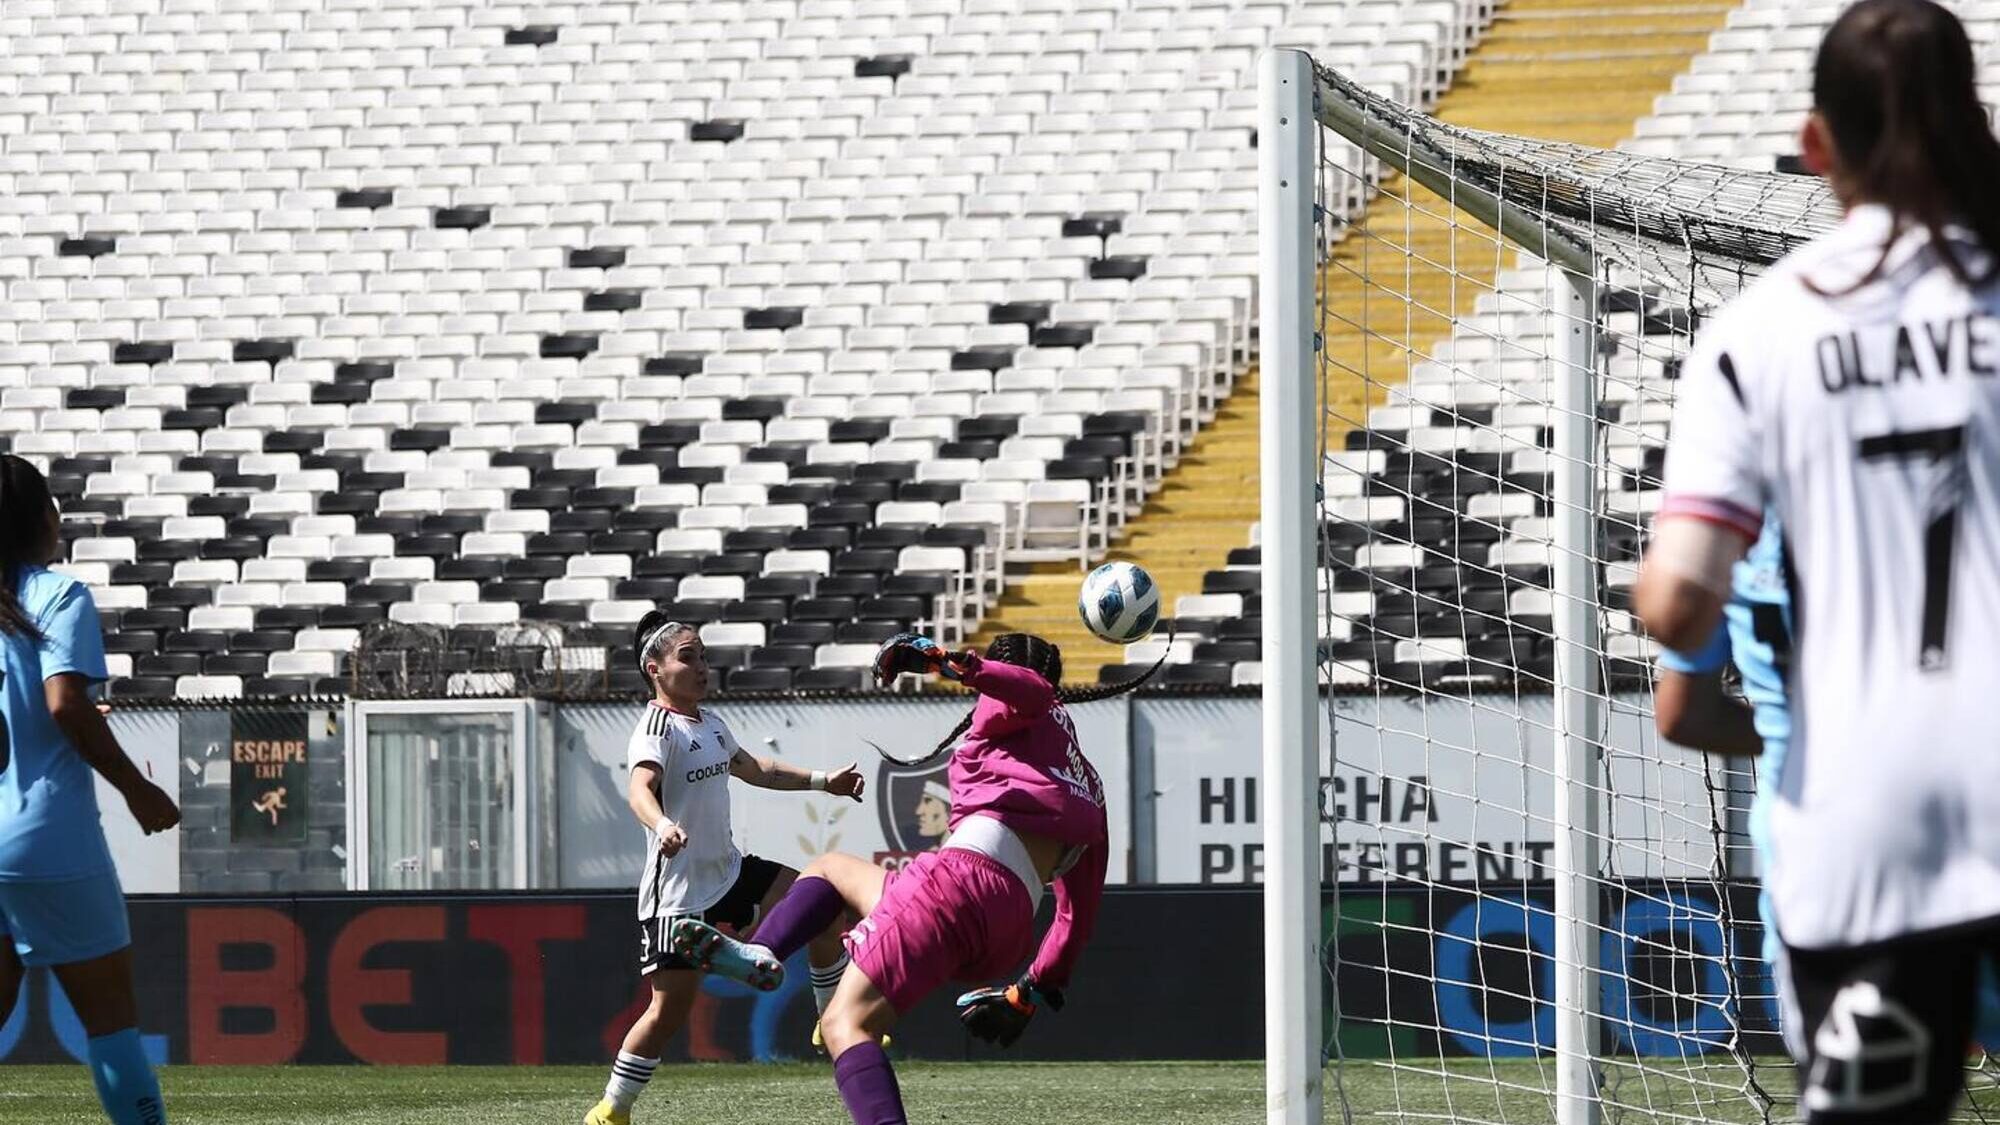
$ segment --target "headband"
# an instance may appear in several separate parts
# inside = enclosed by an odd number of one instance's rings
[[[647,656],[661,639],[689,627],[682,621],[670,620],[663,623],[645,637],[637,652],[642,669]]]

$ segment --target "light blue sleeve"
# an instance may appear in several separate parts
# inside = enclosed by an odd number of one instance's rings
[[[87,586],[80,582],[71,582],[59,593],[51,604],[38,615],[37,623],[44,637],[37,651],[43,680],[65,673],[81,674],[94,682],[108,680],[101,626],[94,600]]]
[[[1663,669],[1684,674],[1707,674],[1717,672],[1727,665],[1731,658],[1731,646],[1726,619],[1718,623],[1709,641],[1691,654],[1663,648],[1658,657],[1658,664]]]

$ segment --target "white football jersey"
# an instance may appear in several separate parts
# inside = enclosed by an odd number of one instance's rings
[[[2000,916],[2000,740],[1993,715],[2000,693],[2000,285],[1970,290],[1953,277],[1921,228],[1904,233],[1885,262],[1881,251],[1892,221],[1885,208],[1854,208],[1842,226],[1788,256],[1722,310],[1699,335],[1682,375],[1667,463],[1662,518],[1690,516],[1732,526],[1754,542],[1767,504],[1783,522],[1796,635],[1788,680],[1795,726],[1771,807],[1768,881],[1781,937],[1800,948],[1852,945]],[[1950,244],[1977,277],[1987,260],[1967,237],[1955,234]],[[1880,277],[1848,293],[1881,260]]]
[[[650,701],[628,745],[628,770],[646,762],[659,766],[656,794],[666,815],[684,830],[688,839],[680,852],[663,863],[657,834],[647,829],[647,860],[639,888],[638,918],[700,913],[725,895],[736,880],[743,859],[732,834],[729,784],[731,759],[740,746],[722,719],[706,707],[696,719]]]

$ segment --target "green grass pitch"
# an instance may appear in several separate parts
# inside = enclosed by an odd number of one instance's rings
[[[171,1121],[179,1125],[531,1125],[575,1125],[594,1101],[606,1077],[602,1068],[172,1067],[162,1073]],[[1262,1123],[1262,1067],[1251,1063],[939,1063],[904,1061],[898,1068],[913,1125],[1253,1125]],[[1352,1061],[1337,1078],[1357,1121],[1546,1124],[1553,1120],[1553,1066],[1547,1061],[1432,1060],[1394,1067]],[[635,1113],[635,1124],[847,1125],[825,1063],[774,1065],[679,1064],[662,1069]],[[1611,1063],[1607,1119],[1621,1124],[1763,1121],[1743,1092],[1743,1073],[1729,1062],[1655,1059],[1640,1070],[1624,1059]],[[0,1125],[103,1122],[82,1067],[0,1067]],[[1765,1089],[1788,1095],[1789,1071],[1775,1059],[1756,1072]],[[1979,1099],[1990,1107],[2000,1102],[1988,1087]],[[1788,1103],[1772,1119],[1794,1119]],[[1326,1120],[1342,1120],[1330,1107]]]

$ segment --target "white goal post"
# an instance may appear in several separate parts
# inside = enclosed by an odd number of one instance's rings
[[[1449,1120],[1511,1120],[1516,1098],[1564,1125],[1614,1120],[1771,1120],[1775,1103],[1757,1070],[1776,1038],[1750,1011],[1763,987],[1743,941],[1756,925],[1737,905],[1755,870],[1742,830],[1753,774],[1659,742],[1650,730],[1650,648],[1621,603],[1652,502],[1673,376],[1700,314],[1835,217],[1819,181],[1453,128],[1358,87],[1297,51],[1274,50],[1261,62],[1259,110],[1262,632],[1267,1118],[1273,1125],[1313,1125],[1382,1111],[1349,1100],[1337,1031],[1350,1017],[1382,1027],[1397,1118],[1439,1116],[1411,1102],[1411,1074],[1450,1087],[1465,1071],[1441,1044],[1472,1060],[1488,1116],[1447,1107]],[[1445,980],[1454,950],[1434,920],[1402,926],[1433,942],[1428,995],[1526,1009],[1526,1020],[1468,1036],[1443,1008],[1406,1010],[1408,967],[1370,967],[1383,995],[1348,1007],[1338,990],[1346,899],[1358,899],[1388,944],[1392,898],[1406,891],[1495,904],[1527,946],[1526,986]],[[1371,771],[1426,786],[1424,824],[1351,823],[1328,802]],[[1439,637],[1436,622],[1456,616],[1458,633]],[[1513,869],[1516,842],[1537,860]]]
[[[1314,589],[1317,560],[1317,502],[1311,486],[1317,477],[1314,293],[1318,271],[1316,227],[1317,97],[1311,60],[1299,51],[1271,51],[1263,58],[1260,76],[1260,366],[1264,377],[1260,409],[1260,505],[1262,589],[1266,623],[1263,634],[1262,776],[1265,780],[1264,931],[1267,1112],[1270,1125],[1320,1125],[1323,1113],[1319,918],[1320,872],[1318,789],[1321,774]]]

